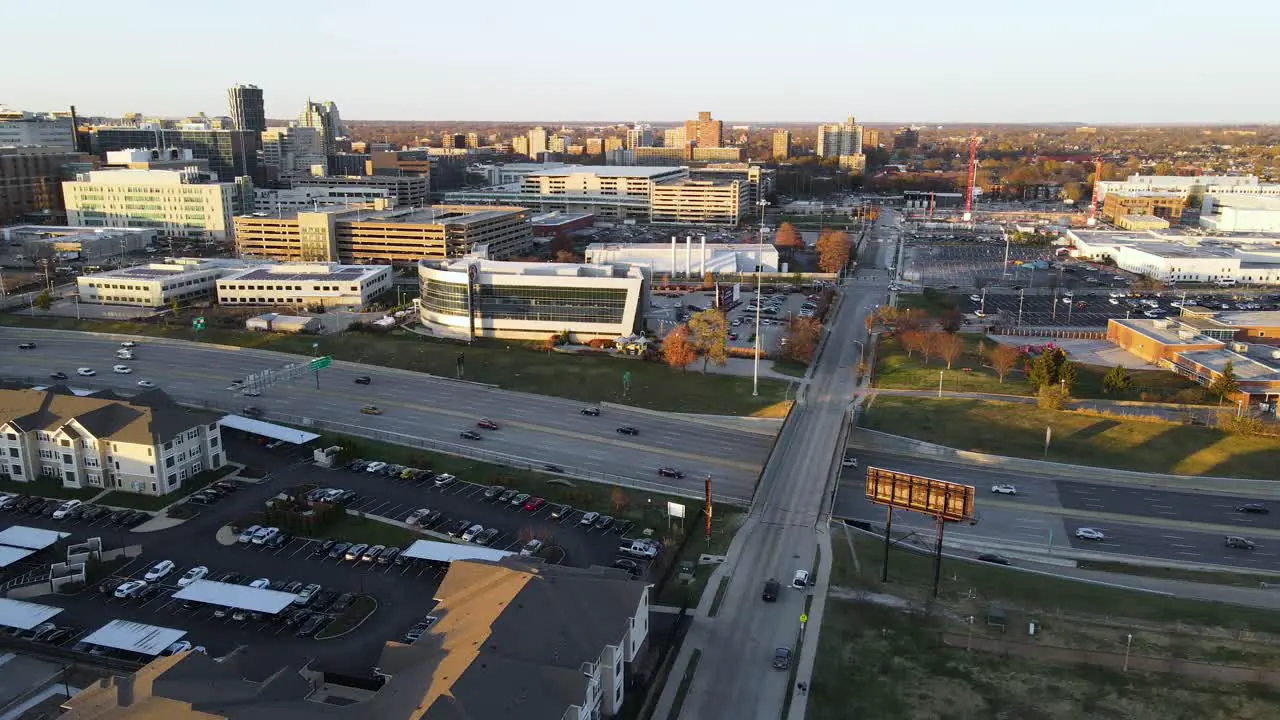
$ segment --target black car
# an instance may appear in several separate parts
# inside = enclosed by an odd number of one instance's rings
[[[187,498],[187,502],[191,504],[206,505],[210,504],[216,501],[216,498],[202,493],[195,493]]]
[[[57,380],[68,380],[68,375],[60,371],[49,374],[50,378]]]
[[[348,609],[353,602],[356,596],[354,593],[342,593],[334,602],[330,608],[330,611],[337,613],[341,613]]]
[[[992,553],[985,553],[977,555],[977,560],[984,562],[1001,565],[1010,565],[1010,560],[1000,555]]]
[[[639,432],[637,428],[630,426],[617,427],[616,431],[617,433],[630,436],[636,436]]]
[[[1242,537],[1236,536],[1227,536],[1224,541],[1225,546],[1229,548],[1252,550],[1255,549],[1255,545],[1252,541]]]
[[[1236,512],[1258,514],[1268,514],[1269,510],[1265,505],[1258,503],[1249,503],[1236,507]]]
[[[771,578],[766,581],[762,594],[762,599],[767,602],[774,602],[777,600],[781,585],[776,579]]]
[[[160,584],[152,584],[145,588],[135,596],[140,602],[146,602],[159,596],[167,592],[167,588]]]
[[[348,489],[335,499],[334,503],[344,506],[353,502],[359,498],[359,494],[354,491]]]
[[[29,505],[26,509],[28,514],[33,515],[42,515],[45,511],[46,508],[52,506],[55,510],[59,504],[57,501],[51,500],[47,500],[43,498],[39,498],[36,502]]]
[[[109,514],[110,510],[108,508],[100,506],[83,506],[87,508],[81,516],[81,519],[86,522],[94,522]]]
[[[580,414],[588,416],[596,417],[600,416],[600,409],[596,407],[585,407],[580,410]]]
[[[103,595],[112,595],[117,587],[121,584],[121,580],[113,578],[114,579],[109,579],[102,583],[98,587],[98,592]]]
[[[242,488],[238,483],[227,481],[220,481],[213,483],[212,487],[226,493],[233,493],[238,491]]]
[[[327,554],[337,543],[337,541],[333,539],[324,539],[313,552],[313,554]]]
[[[323,611],[329,608],[335,601],[339,594],[335,591],[329,590],[321,593],[314,599],[310,605],[311,609],[315,611]]]
[[[542,469],[547,472],[556,473],[564,473],[564,468],[558,465],[552,464],[544,464]]]
[[[77,520],[83,517],[85,513],[91,509],[91,506],[85,505],[79,505],[67,512],[63,519],[70,520]]]
[[[328,552],[328,558],[339,558],[343,557],[346,551],[351,547],[351,543],[343,542],[338,542],[331,546]]]
[[[322,625],[328,623],[328,618],[322,614],[317,613],[311,615],[304,621],[300,625],[296,633],[298,637],[308,637],[312,636],[320,629]]]
[[[669,467],[660,467],[658,470],[658,474],[663,477],[680,479],[685,477],[685,473],[677,469]]]
[[[469,520],[460,520],[453,524],[448,531],[448,535],[451,537],[461,536],[466,530],[470,528],[472,524]]]
[[[367,376],[360,376],[354,379],[355,384],[368,385],[371,383],[371,377]]]
[[[263,416],[263,411],[257,407],[249,406],[242,409],[241,414],[250,418],[258,418]]]
[[[233,584],[238,584],[243,580],[244,576],[238,572],[229,572],[218,578],[218,582]]]
[[[613,516],[603,515],[598,518],[594,524],[597,529],[605,530],[612,526],[614,522]]]
[[[311,616],[310,612],[304,609],[298,609],[296,610],[287,610],[280,613],[278,617],[283,620],[286,627],[294,627],[300,624]]]
[[[477,441],[482,440],[482,436],[480,434],[470,430],[460,431],[460,437],[465,439]]]
[[[268,548],[277,549],[284,547],[287,543],[291,541],[293,536],[288,533],[280,532],[269,539],[264,543]]]
[[[108,518],[109,522],[114,525],[121,526],[125,524],[128,519],[132,516],[133,511],[129,510],[119,510],[112,513]]]
[[[40,514],[44,517],[51,518],[57,510],[61,507],[62,503],[51,499],[42,509]]]
[[[632,576],[637,576],[641,575],[643,571],[640,565],[634,560],[626,558],[619,558],[613,562],[613,567],[625,570]]]
[[[18,495],[13,497],[12,501],[3,508],[10,511],[18,510],[24,505],[32,499],[28,496]]]
[[[23,350],[31,350],[36,348],[36,344],[32,342],[24,342],[17,345],[18,349]]]

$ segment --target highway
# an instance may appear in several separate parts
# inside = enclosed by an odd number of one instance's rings
[[[844,283],[842,298],[834,318],[829,318],[826,346],[815,366],[802,403],[793,410],[767,466],[750,513],[729,551],[727,587],[715,618],[699,617],[684,644],[682,655],[697,647],[702,655],[677,717],[695,720],[706,718],[778,718],[792,688],[789,674],[770,667],[776,647],[796,648],[801,615],[806,612],[806,592],[788,589],[796,569],[812,570],[815,565],[819,522],[832,470],[841,455],[840,438],[854,389],[865,315],[886,298],[888,281],[884,268],[893,243],[867,242],[858,275]],[[776,603],[762,602],[761,593],[766,579],[777,578],[784,588]],[[679,678],[674,673],[658,708],[662,711]],[[880,223],[891,224],[894,213],[885,213]],[[876,234],[889,234],[888,228],[877,226]]]
[[[243,397],[228,389],[233,381],[254,373],[311,359],[263,350],[231,349],[189,342],[136,338],[135,360],[117,360],[114,356],[121,340],[73,332],[0,328],[0,365],[4,378],[29,378],[46,384],[54,370],[68,374],[71,387],[106,388],[134,392],[140,379],[149,380],[181,402],[206,403],[225,411],[238,412],[250,404],[266,411],[333,422],[483,449],[591,473],[602,473],[675,486],[701,495],[706,473],[713,476],[713,493],[747,504],[774,438],[769,434],[732,429],[670,415],[605,408],[599,417],[582,416],[580,402],[509,391],[406,371],[339,362],[319,372],[318,388],[314,374],[262,388],[260,397]],[[462,440],[458,434],[485,417],[501,426],[500,431],[480,431],[483,441]],[[660,466],[675,467],[687,474],[684,479],[661,478],[656,472]],[[360,414],[363,405],[376,405],[384,411],[380,416]],[[615,431],[620,425],[638,428],[638,436],[625,436]],[[93,367],[96,377],[79,378],[78,367]],[[111,371],[120,362],[134,371],[122,376]],[[364,374],[373,380],[369,385],[354,384],[355,378]],[[35,350],[17,350],[18,343],[37,342]]]

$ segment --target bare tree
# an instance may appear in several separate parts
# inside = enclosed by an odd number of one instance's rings
[[[941,334],[937,331],[920,331],[920,337],[919,348],[923,357],[923,362],[926,366],[930,358],[938,348],[938,343]]]
[[[910,330],[898,333],[898,337],[909,358],[916,352],[923,352],[923,332],[916,330]]]
[[[946,366],[948,370],[952,369],[953,362],[959,358],[963,351],[963,343],[960,337],[954,333],[942,332],[937,336],[936,340],[937,350],[941,358],[946,362]]]
[[[1001,383],[1003,383],[1005,376],[1014,368],[1022,353],[1016,348],[1010,345],[1002,344],[997,344],[988,355],[991,365],[997,374]]]

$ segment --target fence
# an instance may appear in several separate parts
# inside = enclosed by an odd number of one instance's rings
[[[1062,339],[1106,340],[1106,329],[1086,328],[1038,327],[1028,326],[1015,327],[1001,326],[995,326],[990,329],[989,334],[1017,336],[1023,336],[1046,337]]]
[[[1052,645],[1028,643],[954,633],[941,633],[940,644],[948,647],[969,649],[1009,656],[1025,657],[1040,661],[1068,664],[1086,664],[1110,668],[1173,674],[1216,682],[1236,683],[1257,682],[1280,688],[1280,670],[1244,666],[1222,665],[1173,658],[1071,648]]]

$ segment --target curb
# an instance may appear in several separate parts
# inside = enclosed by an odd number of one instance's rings
[[[343,632],[337,635],[328,636],[321,638],[316,636],[315,640],[320,642],[342,638],[358,629],[374,615],[380,607],[380,604],[373,595],[367,594],[362,596],[368,598],[374,602],[374,607],[357,623]]]

